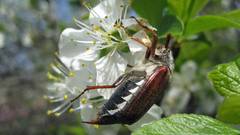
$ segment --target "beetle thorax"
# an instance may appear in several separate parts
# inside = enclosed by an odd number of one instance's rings
[[[149,60],[153,63],[157,64],[159,66],[168,66],[172,72],[174,68],[174,61],[173,57],[172,52],[171,50],[164,47],[161,48],[157,48],[155,51],[155,55],[150,57]]]

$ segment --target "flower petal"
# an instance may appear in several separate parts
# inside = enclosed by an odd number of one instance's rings
[[[71,59],[79,59],[84,60],[91,61],[95,60],[98,56],[98,52],[94,50],[94,45],[93,45],[96,40],[91,37],[84,29],[78,30],[70,28],[67,28],[62,32],[59,43],[59,51],[60,57],[65,57]],[[85,43],[80,43],[77,41],[88,41]]]
[[[134,19],[130,18],[126,18],[128,19],[123,19],[122,21],[122,25],[125,27],[129,27],[133,25],[137,25],[137,23]]]
[[[101,26],[107,31],[109,31],[113,29],[113,26],[117,20],[119,20],[122,16],[124,8],[124,4],[125,5],[123,0],[105,0],[103,1],[91,10],[90,9],[90,13],[89,20],[91,24],[94,24],[100,26]]]
[[[97,61],[96,61],[97,77],[97,85],[111,85],[118,77],[124,73],[127,66],[127,62],[115,49],[114,51],[110,53],[106,56],[103,57]],[[99,94],[102,95],[105,99],[109,99],[112,94],[115,91],[111,90],[100,89],[99,91],[98,89]]]
[[[93,62],[81,61],[79,61],[75,64],[78,64],[78,67],[81,67],[77,70],[76,70],[73,76],[68,78],[67,79],[66,84],[67,82],[68,87],[75,89],[78,89],[80,91],[84,90],[87,87],[85,86],[91,85],[95,85],[96,77],[96,70]]]
[[[128,39],[127,42],[130,50],[132,54],[136,53],[137,52],[144,52],[145,54],[146,50],[146,47],[138,42],[132,39]],[[142,31],[140,31],[133,35],[133,38],[138,39],[145,43],[149,43],[150,41],[147,35],[144,31],[140,30]]]

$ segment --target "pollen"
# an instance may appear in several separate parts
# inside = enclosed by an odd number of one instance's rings
[[[53,53],[56,54],[54,55],[59,56],[59,53],[57,51]]]
[[[95,31],[100,31],[101,28],[97,25],[94,25],[93,28]]]
[[[55,113],[54,115],[57,117],[58,117],[62,114],[60,113]]]
[[[46,95],[44,95],[43,98],[43,99],[47,100],[45,99],[48,99],[48,96]]]
[[[73,107],[72,109],[71,107],[69,110],[69,113],[73,113],[74,111]]]
[[[96,43],[96,40],[93,40],[93,45],[97,44]]]
[[[67,100],[68,99],[68,95],[64,95],[64,100]]]
[[[82,98],[80,102],[82,103],[80,104],[86,104],[87,103],[87,99],[86,98]]]
[[[93,127],[98,128],[99,128],[99,125],[98,124],[94,124]]]
[[[70,77],[74,77],[76,74],[73,72],[69,72],[68,75]]]
[[[93,76],[91,74],[88,78],[89,81],[92,81],[93,80]]]
[[[50,80],[56,81],[60,81],[58,80],[60,79],[49,72],[47,74],[47,78]]]
[[[83,63],[81,65],[82,67],[86,67],[87,65]]]
[[[47,113],[47,115],[51,115],[53,112],[50,110],[48,110]]]

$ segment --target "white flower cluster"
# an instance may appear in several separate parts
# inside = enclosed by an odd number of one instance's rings
[[[134,66],[134,65],[139,64],[144,61],[144,57],[146,52],[146,48],[140,42],[147,44],[151,42],[148,36],[141,27],[139,27],[135,19],[127,18],[127,14],[128,4],[122,0],[104,0],[94,7],[86,6],[90,13],[89,16],[88,22],[83,22],[75,19],[76,24],[81,28],[79,29],[67,28],[62,33],[59,42],[59,50],[58,57],[51,67],[55,73],[49,72],[48,77],[56,82],[50,85],[49,86],[49,95],[45,97],[52,102],[61,102],[62,104],[56,108],[48,111],[48,114],[54,114],[58,116],[69,109],[70,112],[80,110],[84,108],[93,108],[98,103],[99,99],[105,100],[109,99],[115,89],[100,89],[96,91],[90,91],[81,96],[78,103],[72,104],[68,103],[88,86],[103,85],[111,85],[118,77],[126,72],[128,65]],[[160,114],[153,114],[159,119]],[[140,41],[136,41],[137,38]]]

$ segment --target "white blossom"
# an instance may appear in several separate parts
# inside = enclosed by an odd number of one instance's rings
[[[132,39],[137,38],[146,43],[150,43],[150,40],[145,31],[139,28],[135,20],[127,17],[127,12],[128,6],[124,0],[103,0],[96,6],[92,8],[90,6],[86,6],[90,13],[88,22],[83,22],[75,19],[76,24],[80,27],[80,29],[68,28],[62,32],[59,41],[59,49],[57,62],[54,62],[51,67],[55,72],[61,76],[60,78],[50,73],[47,75],[53,80],[57,81],[50,86],[49,88],[53,96],[45,96],[53,102],[62,102],[62,104],[56,108],[49,111],[48,113],[51,114],[59,115],[68,110],[73,111],[80,110],[82,114],[86,111],[81,109],[85,108],[93,110],[97,103],[89,99],[101,96],[106,100],[109,99],[115,89],[100,89],[97,91],[90,91],[81,96],[80,100],[73,104],[70,100],[74,98],[88,86],[101,85],[111,85],[118,77],[126,72],[127,66],[128,64],[133,66],[143,62],[146,51],[146,48],[138,42]],[[154,118],[158,117],[158,113],[152,113],[155,111],[150,111],[150,115],[155,114],[150,118]],[[136,32],[132,34],[126,30],[132,29]],[[149,117],[149,114],[145,115]]]

